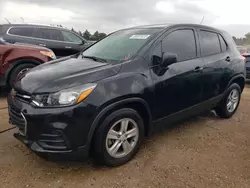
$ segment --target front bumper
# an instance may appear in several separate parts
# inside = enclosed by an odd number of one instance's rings
[[[24,144],[30,149],[35,152],[42,153],[58,153],[56,154],[70,153],[73,151],[71,150],[60,150],[62,151],[54,150],[47,150],[42,147],[35,141],[28,140],[27,138],[19,133],[14,133],[14,137],[18,140]]]
[[[19,133],[15,133],[13,136],[23,143],[34,152],[43,153],[58,153],[62,154],[67,153],[73,153],[78,152],[87,157],[89,152],[88,135],[91,125],[92,125],[93,115],[96,111],[94,107],[90,105],[82,103],[78,105],[69,107],[61,108],[36,108],[28,103],[12,97],[13,96],[9,95],[8,100],[10,122],[14,125],[19,129]]]

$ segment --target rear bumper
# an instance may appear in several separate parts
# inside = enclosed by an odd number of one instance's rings
[[[250,70],[246,70],[246,78],[249,79],[250,79]]]

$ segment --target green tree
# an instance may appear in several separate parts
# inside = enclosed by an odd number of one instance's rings
[[[92,35],[91,39],[95,41],[99,40],[99,32],[97,31]]]
[[[82,32],[80,31],[78,32],[80,36],[82,36]]]
[[[85,30],[84,34],[83,32],[83,37],[88,40],[90,39],[91,35],[91,33],[87,30]]]
[[[90,38],[90,40],[96,41],[99,40],[99,32],[97,30]]]
[[[106,37],[108,35],[105,33],[99,33],[99,40],[100,40]]]

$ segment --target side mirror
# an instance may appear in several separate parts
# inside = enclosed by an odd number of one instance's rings
[[[162,68],[166,68],[170,65],[176,63],[177,63],[177,56],[176,54],[168,53],[164,53],[162,59],[161,66]]]
[[[82,40],[81,45],[84,45],[86,43],[85,40]]]

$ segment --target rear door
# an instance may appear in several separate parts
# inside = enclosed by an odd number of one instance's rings
[[[39,40],[39,44],[38,45],[46,47],[50,49],[54,52],[57,57],[60,57],[68,55],[63,47],[63,37],[60,31],[56,29],[43,27],[39,27],[41,28],[37,28],[36,36],[35,36],[38,42]]]
[[[204,92],[203,99],[201,100],[205,101],[209,99],[215,98],[221,94],[222,94],[225,82],[224,79],[226,79],[228,73],[230,72],[228,68],[230,65],[231,59],[229,51],[228,46],[221,34],[211,30],[207,30],[199,29],[199,32],[198,30],[200,41],[201,51],[203,58],[204,64],[203,75],[202,80],[204,84]]]
[[[83,42],[83,40],[77,36],[70,32],[54,28],[38,28],[36,35],[36,37],[38,40],[40,39],[39,45],[44,46],[51,49],[55,54],[58,58],[71,55],[78,53],[81,49],[81,46]]]

